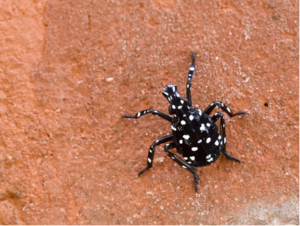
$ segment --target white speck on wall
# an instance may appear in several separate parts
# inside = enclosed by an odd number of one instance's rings
[[[106,82],[111,82],[115,79],[111,77],[110,78],[106,78]]]

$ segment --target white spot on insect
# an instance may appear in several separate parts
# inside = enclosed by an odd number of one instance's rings
[[[183,142],[183,140],[179,140],[179,143],[182,144]]]
[[[186,117],[186,114],[184,114],[183,117]]]
[[[144,111],[143,114],[146,114],[146,111]]]
[[[213,104],[215,103],[211,103],[211,107]]]
[[[198,149],[198,147],[192,147],[191,150],[193,151],[197,151]]]
[[[231,111],[227,106],[227,111],[231,113]]]
[[[149,152],[152,153],[152,149],[149,149]]]
[[[201,143],[202,141],[202,139],[201,139],[196,143]]]
[[[180,97],[179,93],[177,92],[176,91],[176,96],[179,97]]]
[[[148,157],[148,162],[151,163],[151,159],[149,158]]]
[[[137,115],[138,119],[139,118],[141,114],[140,111]]]
[[[211,158],[206,161],[210,162],[213,161],[213,158]]]
[[[175,92],[175,87],[173,86],[172,90],[173,88],[173,92]]]
[[[183,119],[181,122],[181,125],[186,125],[186,123]]]
[[[184,101],[182,100],[179,101],[181,102],[179,103],[184,104]]]
[[[166,92],[162,92],[167,96],[170,95]]]
[[[198,109],[200,117],[202,114],[202,113],[200,109]]]
[[[223,124],[223,128],[225,128],[225,124]]]
[[[208,123],[206,125],[207,127],[211,127],[209,126],[212,124]]]
[[[219,141],[217,139],[216,142],[214,143],[217,147],[219,145]]]
[[[190,115],[189,118],[190,122],[191,121],[194,119],[193,115]]]
[[[210,154],[206,156],[206,160],[207,159],[211,158],[211,154]]]
[[[206,143],[210,143],[211,139],[209,136],[206,140]]]
[[[184,157],[185,160],[188,160],[188,157]]]
[[[224,143],[221,141],[220,144],[221,145]]]
[[[158,141],[160,140],[156,140],[156,143],[160,142]]]
[[[224,145],[226,142],[226,137],[224,137]]]
[[[182,105],[181,105],[177,107],[179,108],[177,109],[182,109]]]
[[[181,166],[186,169],[187,167],[183,165]]]
[[[156,110],[153,112],[158,113],[158,111]]]
[[[189,161],[190,162],[186,162],[189,164],[193,163]]]
[[[193,162],[195,160],[195,156],[190,156],[190,158]]]
[[[200,131],[202,132],[206,130],[206,126],[205,128],[204,124],[201,124]]]
[[[187,84],[187,88],[189,88],[189,84]]]
[[[183,135],[183,138],[187,140],[191,137],[188,135]]]
[[[176,158],[172,156],[171,158],[174,159]]]
[[[194,67],[189,67],[191,68],[188,70],[193,71],[196,69]]]
[[[171,106],[173,107],[171,108],[176,109],[176,106],[174,105]]]
[[[219,135],[218,137],[219,141],[221,139],[221,135]]]
[[[172,130],[176,131],[176,129],[172,124],[171,126]]]

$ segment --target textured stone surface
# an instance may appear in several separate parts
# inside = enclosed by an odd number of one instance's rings
[[[298,1],[262,1],[162,1],[88,1],[84,0],[56,1],[13,0],[0,2],[0,114],[1,118],[0,167],[0,224],[298,224],[299,179],[299,64]],[[196,52],[196,68],[192,92],[194,105],[202,109],[215,100],[223,101],[234,111],[247,110],[248,114],[231,119],[226,117],[227,128],[228,152],[242,160],[240,165],[222,157],[213,165],[198,169],[200,178],[199,193],[194,192],[192,174],[177,165],[163,153],[163,147],[157,147],[153,168],[140,177],[136,175],[146,164],[147,151],[152,141],[171,132],[169,123],[155,116],[146,116],[137,120],[122,119],[121,114],[131,114],[149,108],[167,112],[167,103],[161,92],[166,84],[176,84],[181,94],[185,93],[185,84],[192,51]]]

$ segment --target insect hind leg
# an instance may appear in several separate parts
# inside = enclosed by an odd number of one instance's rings
[[[171,141],[173,139],[173,135],[169,135],[165,136],[159,139],[152,143],[152,144],[149,149],[148,154],[147,163],[147,167],[140,171],[138,175],[139,176],[151,168],[152,168],[154,155],[155,151],[155,146],[159,145],[166,142]]]
[[[215,107],[217,106],[227,113],[230,117],[233,117],[239,115],[244,114],[247,112],[245,111],[241,111],[234,114],[232,112],[230,108],[226,106],[223,102],[217,101],[214,102],[210,104],[212,105],[210,105],[204,110],[204,114],[205,113],[208,115],[212,112]]]
[[[172,142],[173,143],[166,144],[164,148],[165,153],[174,161],[184,168],[188,170],[192,173],[193,173],[195,182],[195,191],[198,192],[198,188],[197,188],[199,180],[199,177],[196,171],[197,171],[197,169],[191,166],[176,155],[168,150],[176,147],[174,143]]]
[[[220,126],[221,139],[220,140],[221,149],[222,153],[226,156],[227,159],[230,159],[236,161],[240,163],[241,162],[240,160],[236,158],[231,156],[226,150],[226,138],[225,123],[225,119],[224,115],[220,112],[217,112],[217,113],[213,115],[212,119],[215,123],[219,118],[221,119]]]

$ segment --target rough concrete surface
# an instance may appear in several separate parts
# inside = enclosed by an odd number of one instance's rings
[[[0,2],[0,136],[0,224],[299,224],[299,28],[299,1],[252,1],[150,0],[146,1],[82,0],[12,0]],[[179,166],[164,154],[163,145],[156,149],[153,168],[138,178],[137,173],[146,166],[148,147],[158,138],[171,133],[170,123],[150,114],[139,119],[122,119],[121,114],[133,114],[145,109],[154,109],[168,113],[168,103],[161,93],[166,84],[177,84],[180,94],[185,97],[185,85],[192,51],[196,51],[196,68],[192,90],[193,104],[203,110],[214,100],[224,101],[234,112],[246,110],[247,114],[233,118],[226,117],[227,149],[230,154],[242,160],[241,164],[229,161],[223,155],[211,166],[197,169],[200,177],[198,194],[193,190],[194,183],[192,174]]]

